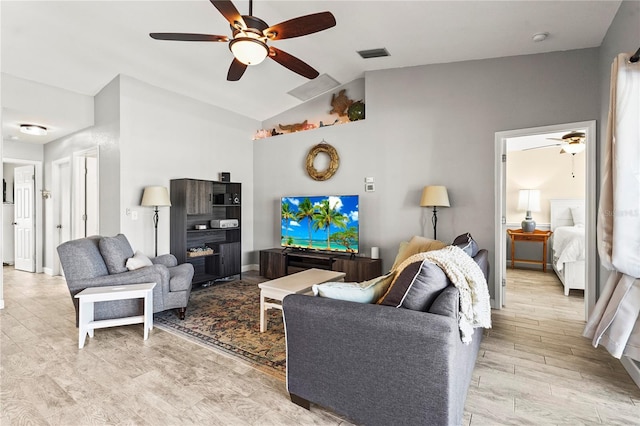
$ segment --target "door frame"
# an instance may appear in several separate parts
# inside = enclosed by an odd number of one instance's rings
[[[570,131],[576,128],[586,128],[585,142],[586,146],[585,153],[585,199],[586,213],[585,240],[586,244],[585,251],[586,260],[585,265],[585,321],[594,308],[596,299],[596,266],[597,262],[596,249],[596,217],[597,213],[596,180],[596,151],[597,137],[595,120],[581,122],[567,123],[537,127],[496,132],[494,148],[495,152],[495,237],[494,246],[496,273],[494,284],[494,298],[491,305],[495,309],[501,309],[504,304],[504,297],[506,266],[506,207],[506,174],[505,170],[506,146],[507,139],[522,136]]]
[[[86,182],[85,177],[82,172],[86,164],[81,164],[81,160],[91,157],[96,159],[96,192],[98,207],[96,214],[96,228],[99,229],[100,220],[99,215],[99,191],[100,187],[99,172],[99,150],[97,146],[91,148],[79,151],[73,152],[72,175],[72,210],[73,214],[72,223],[72,239],[80,238],[86,236],[76,232],[77,222],[82,215],[83,210],[80,204],[81,200],[86,202],[86,194],[82,198],[78,196],[78,191],[80,187],[84,187]]]
[[[51,275],[62,275],[62,269],[56,248],[60,243],[60,238],[59,234],[56,230],[55,223],[60,213],[60,203],[62,188],[61,178],[59,169],[62,164],[67,164],[69,168],[69,185],[65,186],[65,190],[69,191],[70,209],[71,216],[69,220],[69,227],[71,228],[74,222],[73,197],[72,198],[73,190],[73,165],[71,157],[63,157],[52,162],[52,186],[54,193],[52,198],[51,233],[51,246],[52,260]],[[70,230],[70,238],[73,238],[72,228]]]
[[[34,205],[35,209],[34,214],[35,250],[35,273],[43,273],[43,256],[44,252],[43,247],[44,220],[43,209],[43,197],[39,195],[43,193],[43,165],[42,161],[28,160],[12,158],[2,158],[2,164],[7,163],[25,165],[34,165],[35,169],[34,196]]]

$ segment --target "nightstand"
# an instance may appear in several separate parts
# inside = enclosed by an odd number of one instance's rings
[[[549,238],[553,232],[551,231],[534,230],[533,232],[525,232],[521,229],[508,229],[507,232],[511,239],[511,268],[514,268],[515,261],[529,263],[542,264],[543,272],[546,272],[547,256],[547,243]],[[519,259],[515,259],[515,241],[543,242],[543,252],[542,261]]]

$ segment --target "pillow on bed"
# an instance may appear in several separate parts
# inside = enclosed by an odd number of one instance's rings
[[[570,208],[573,221],[574,225],[577,226],[584,227],[585,225],[585,210],[583,206],[580,206],[576,207],[572,207]]]

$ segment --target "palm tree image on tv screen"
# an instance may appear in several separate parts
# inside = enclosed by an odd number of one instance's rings
[[[294,197],[281,197],[281,246],[291,248],[352,253],[358,253],[359,232],[358,195],[344,195],[340,196],[316,196]]]

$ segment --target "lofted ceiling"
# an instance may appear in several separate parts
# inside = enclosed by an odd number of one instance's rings
[[[119,74],[125,74],[148,83],[263,121],[297,105],[301,101],[286,93],[309,81],[270,60],[249,68],[240,81],[230,82],[225,79],[232,59],[227,43],[210,43],[157,41],[149,37],[149,32],[185,32],[230,35],[229,24],[208,0],[152,1],[4,1],[0,2],[1,32],[1,70],[4,74],[90,96],[94,95]],[[269,1],[255,0],[252,13],[272,25],[298,16],[331,10],[338,24],[333,28],[303,37],[274,41],[269,44],[300,58],[323,74],[328,74],[343,85],[373,70],[596,47],[600,45],[619,6],[620,1],[333,1]],[[29,102],[35,105],[40,101],[36,97],[22,101],[19,108],[3,103],[3,138],[12,138],[18,122],[29,119]],[[72,123],[56,123],[55,108],[39,119],[58,130],[38,141],[47,142],[78,130]],[[363,60],[355,51],[385,47],[390,57]],[[248,1],[233,1],[240,13],[248,15]],[[543,42],[532,42],[532,35],[548,31],[549,37]]]

